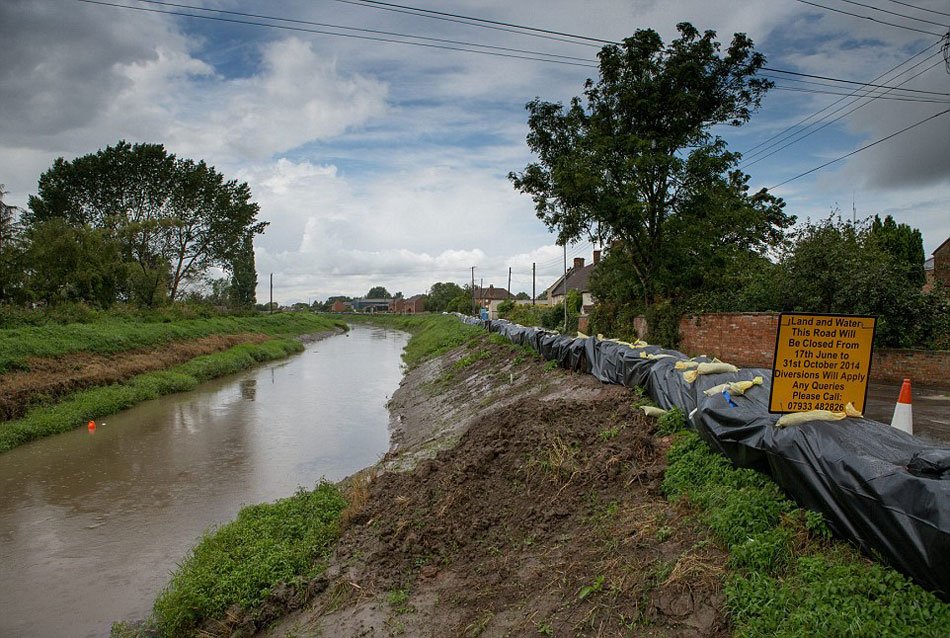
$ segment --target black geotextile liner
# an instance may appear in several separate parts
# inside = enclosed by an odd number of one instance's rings
[[[682,353],[653,346],[639,348],[594,337],[571,338],[537,328],[527,328],[505,321],[466,321],[484,326],[518,344],[528,345],[563,368],[590,373],[602,382],[644,388],[660,408],[678,407],[691,417],[687,420],[710,445],[731,459],[736,466],[753,468],[768,474],[800,505],[822,513],[832,529],[870,555],[876,555],[946,601],[950,601],[950,448],[938,447],[882,423],[852,418],[832,422],[818,421],[782,429],[773,427],[780,415],[768,413],[771,370],[745,368],[735,373],[701,375],[691,384],[674,365],[687,357]],[[723,383],[752,379],[759,375],[765,381],[738,397],[719,392],[707,397],[704,391]],[[695,362],[711,361],[705,357],[696,357]]]

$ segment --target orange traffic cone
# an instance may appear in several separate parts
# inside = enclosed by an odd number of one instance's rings
[[[893,414],[891,426],[913,435],[912,404],[911,383],[910,379],[904,378],[898,401]]]

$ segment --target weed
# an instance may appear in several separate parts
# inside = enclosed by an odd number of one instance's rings
[[[457,369],[463,369],[479,361],[489,357],[490,353],[485,350],[480,350],[480,351],[466,355],[461,358],[454,363],[454,367]]]
[[[395,613],[400,615],[413,611],[413,608],[407,604],[410,597],[409,591],[406,589],[395,589],[388,592],[386,598],[387,601]]]
[[[601,591],[604,585],[605,579],[605,575],[598,575],[592,584],[583,586],[578,593],[578,599],[583,600],[592,595]]]
[[[605,442],[606,442],[618,436],[620,432],[620,426],[615,426],[602,430],[599,434],[600,438]]]
[[[558,366],[557,360],[550,360],[542,366],[543,371],[549,372],[555,370]]]
[[[657,434],[662,436],[672,434],[686,429],[687,425],[684,413],[679,408],[674,407],[658,418],[657,423]]]
[[[535,624],[537,632],[544,636],[553,636],[554,632],[553,627],[550,622],[539,622]]]
[[[656,538],[658,542],[664,542],[668,540],[672,537],[673,533],[673,529],[669,526],[664,525],[659,528],[656,532]]]
[[[251,612],[263,603],[276,585],[314,577],[326,567],[322,560],[337,537],[339,516],[346,504],[338,489],[330,483],[321,483],[312,491],[299,490],[294,496],[271,503],[244,507],[235,520],[206,534],[173,575],[171,581],[155,602],[154,616],[163,635],[174,637],[192,635],[197,627],[208,620],[221,619],[232,604]]]

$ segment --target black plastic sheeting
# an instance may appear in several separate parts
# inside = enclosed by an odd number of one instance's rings
[[[821,513],[835,533],[851,541],[867,554],[877,556],[950,603],[950,448],[938,447],[877,421],[850,418],[833,422],[817,421],[781,429],[774,427],[779,415],[768,413],[771,370],[745,368],[735,373],[701,375],[692,383],[687,383],[675,362],[688,358],[682,353],[653,346],[639,348],[594,337],[574,338],[537,328],[528,328],[503,320],[483,321],[459,315],[460,319],[502,335],[515,344],[528,346],[565,369],[589,373],[605,383],[644,388],[657,404],[666,409],[677,407],[689,415],[688,422],[710,445],[731,459],[736,466],[753,468],[768,474],[800,505]],[[761,376],[765,382],[736,397],[721,392],[706,397],[704,391],[723,383],[752,379]],[[711,361],[704,357],[695,357],[695,362]]]

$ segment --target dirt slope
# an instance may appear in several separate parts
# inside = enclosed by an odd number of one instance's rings
[[[653,435],[654,421],[645,419],[633,405],[633,395],[622,387],[602,385],[590,377],[547,368],[533,356],[485,340],[477,350],[457,351],[410,371],[390,403],[394,446],[370,480],[354,479],[351,493],[366,503],[351,515],[328,572],[310,588],[316,595],[305,607],[282,618],[262,636],[725,636],[729,631],[723,615],[719,580],[727,556],[693,525],[687,513],[669,505],[659,490],[667,441]]]

